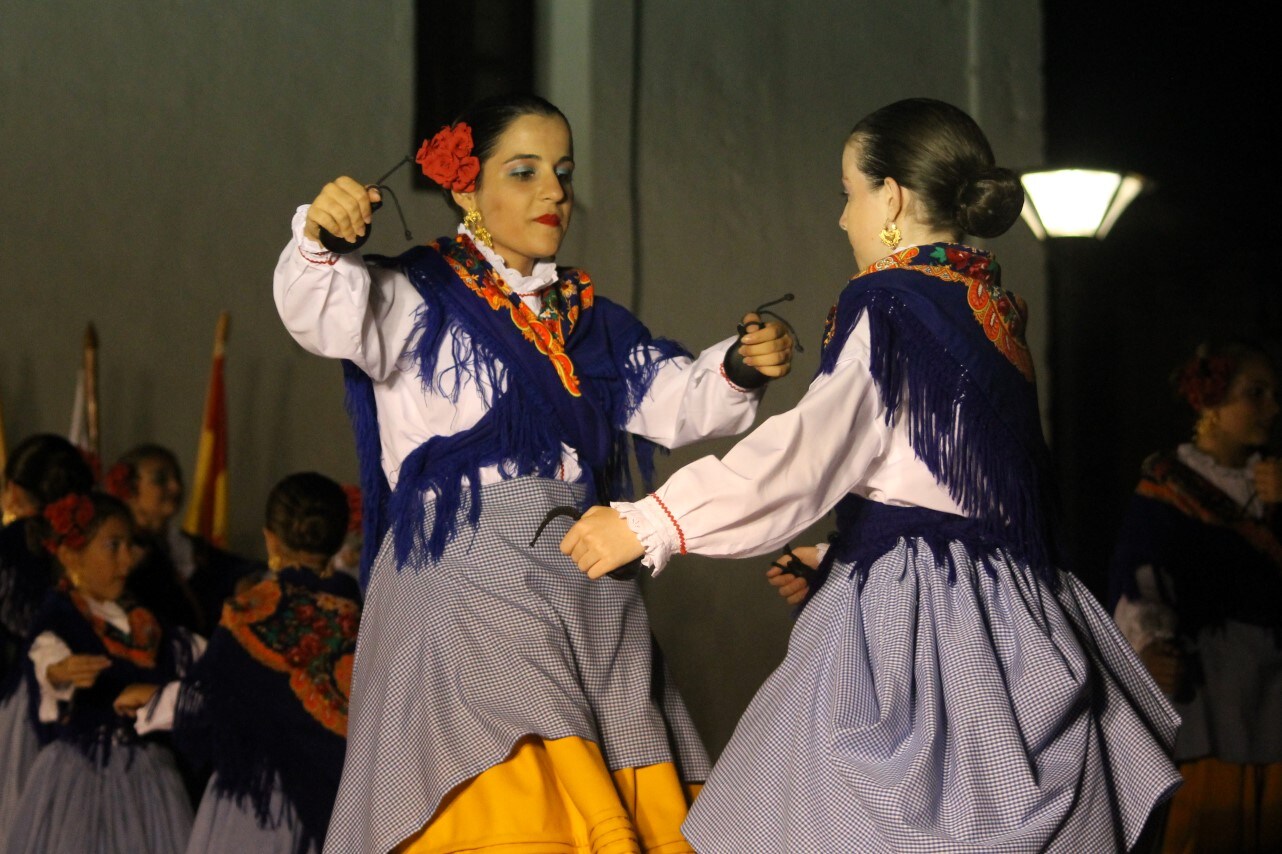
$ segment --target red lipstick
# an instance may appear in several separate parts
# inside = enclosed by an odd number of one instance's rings
[[[559,227],[561,223],[561,219],[558,215],[552,214],[547,214],[536,218],[536,222],[552,227]]]

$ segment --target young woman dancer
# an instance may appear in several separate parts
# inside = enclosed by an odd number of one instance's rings
[[[478,103],[424,145],[417,159],[463,220],[456,235],[368,267],[355,256],[338,257],[316,243],[321,228],[352,242],[365,232],[376,193],[345,177],[328,184],[310,207],[300,208],[274,278],[277,307],[291,335],[313,353],[344,359],[362,469],[367,550],[379,550],[369,580],[353,681],[348,756],[326,848],[333,851],[577,850],[688,851],[679,831],[692,785],[707,775],[707,757],[652,642],[643,602],[631,578],[591,586],[557,550],[555,536],[533,540],[548,511],[616,498],[628,490],[631,435],[642,474],[648,473],[655,444],[671,447],[748,428],[760,395],[728,381],[724,363],[738,354],[764,377],[788,373],[792,341],[775,325],[721,343],[693,359],[672,342],[654,338],[635,317],[597,292],[586,272],[553,263],[573,214],[573,145],[566,117],[541,98],[517,96]]]

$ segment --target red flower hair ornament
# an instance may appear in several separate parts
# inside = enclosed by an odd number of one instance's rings
[[[359,486],[352,484],[345,484],[342,486],[347,499],[349,511],[349,520],[347,528],[349,533],[362,531],[362,493]]]
[[[1228,356],[1194,357],[1181,369],[1176,386],[1177,393],[1184,398],[1194,411],[1199,413],[1208,408],[1217,406],[1224,402],[1232,380],[1238,369],[1238,361]]]
[[[472,193],[475,189],[475,182],[480,170],[479,160],[471,154],[473,147],[472,130],[468,124],[461,122],[455,125],[445,125],[430,139],[423,142],[415,158],[425,176],[447,190]]]
[[[45,507],[43,515],[52,529],[53,534],[42,542],[49,553],[55,553],[59,545],[65,545],[74,550],[84,549],[88,542],[87,529],[94,518],[94,502],[86,495],[71,493]]]
[[[124,501],[135,496],[134,482],[135,474],[133,467],[126,463],[118,462],[109,469],[104,480],[104,488],[107,493]]]

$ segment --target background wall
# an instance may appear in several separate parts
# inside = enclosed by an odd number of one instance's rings
[[[406,148],[413,117],[413,3],[172,1],[120,9],[82,0],[0,1],[0,185],[6,189],[6,227],[0,230],[0,395],[10,442],[37,430],[65,431],[84,323],[92,318],[99,330],[105,455],[110,458],[144,438],[172,445],[191,470],[216,318],[222,308],[233,312],[228,362],[233,545],[255,552],[265,490],[285,472],[311,468],[351,481],[355,465],[337,365],[305,355],[276,320],[269,280],[294,208],[340,172],[369,179],[387,169]],[[536,36],[541,91],[564,108],[576,129],[579,205],[562,258],[590,269],[603,292],[633,305],[652,328],[697,348],[729,335],[741,313],[788,290],[798,298],[784,309],[809,346],[853,266],[840,215],[839,156],[846,134],[862,115],[890,101],[921,94],[967,107],[989,133],[1000,162],[1015,168],[1040,164],[1043,147],[1040,14],[1035,4],[918,0],[882,17],[863,4],[757,0],[543,1]],[[655,629],[712,751],[719,751],[751,694],[784,652],[790,615],[761,577],[771,558],[722,563],[687,556],[646,585]],[[1033,311],[1032,339],[1044,379],[1044,256],[1023,225],[995,242],[1010,286],[1026,296]],[[401,197],[418,240],[453,230],[445,207],[434,194],[405,190]],[[799,399],[817,361],[810,346],[790,378],[770,390],[763,417]],[[381,213],[370,250],[396,253],[403,245],[392,213]],[[671,455],[660,471],[730,446],[719,443]],[[828,527],[821,521],[800,542],[821,540]]]

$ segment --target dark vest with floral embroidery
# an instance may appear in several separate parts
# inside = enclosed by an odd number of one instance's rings
[[[272,796],[277,783],[299,816],[305,841],[323,842],[340,780],[345,751],[351,675],[360,615],[357,582],[340,573],[324,578],[307,569],[289,567],[228,601],[204,655],[182,684],[175,721],[175,740],[184,753],[213,768],[219,793],[232,798],[248,798],[261,824],[279,819],[272,811]]]

